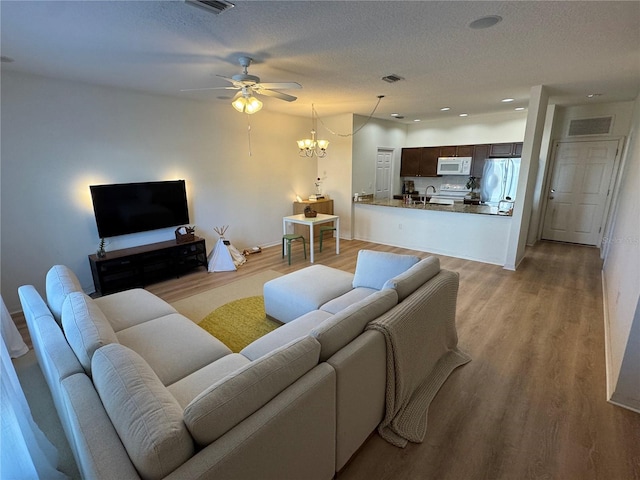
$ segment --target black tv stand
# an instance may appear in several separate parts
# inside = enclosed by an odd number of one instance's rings
[[[94,283],[97,294],[102,295],[137,287],[142,287],[168,278],[177,277],[186,272],[202,266],[207,267],[207,261],[205,239],[196,236],[193,240],[182,243],[172,240],[107,252],[105,257],[99,257],[95,254],[88,255]]]

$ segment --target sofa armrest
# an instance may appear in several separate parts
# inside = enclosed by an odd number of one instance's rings
[[[73,375],[64,379],[60,384],[70,426],[74,433],[69,442],[82,478],[105,480],[132,480],[140,478],[129,458],[107,414],[89,377],[83,373]]]

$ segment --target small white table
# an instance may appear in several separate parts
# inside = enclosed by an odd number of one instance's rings
[[[339,217],[335,215],[324,214],[318,213],[316,217],[307,217],[303,214],[300,214],[283,217],[283,234],[287,234],[287,224],[297,224],[308,225],[310,229],[310,262],[314,264],[314,225],[326,223],[335,222],[336,232],[336,254],[339,254],[339,240],[340,236],[339,221]]]

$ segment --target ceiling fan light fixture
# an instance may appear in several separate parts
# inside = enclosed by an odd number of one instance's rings
[[[261,110],[263,105],[263,103],[255,97],[252,96],[247,99],[247,103],[245,109],[246,113],[251,114],[255,113]]]
[[[239,112],[242,113],[253,114],[257,112],[262,109],[263,103],[259,100],[252,96],[244,97],[246,96],[240,96],[232,102],[232,106]]]
[[[240,97],[236,99],[230,104],[238,111],[238,112],[243,113],[246,105],[246,101],[244,97]]]

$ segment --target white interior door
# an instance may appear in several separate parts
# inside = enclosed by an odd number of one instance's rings
[[[555,158],[542,235],[544,239],[598,246],[602,227],[603,218],[615,162],[618,144],[618,140],[607,140],[605,141],[568,142],[557,142],[556,147]]]
[[[390,199],[391,195],[391,176],[392,170],[393,150],[385,149],[378,149],[377,153],[376,164],[375,193],[375,199]]]

